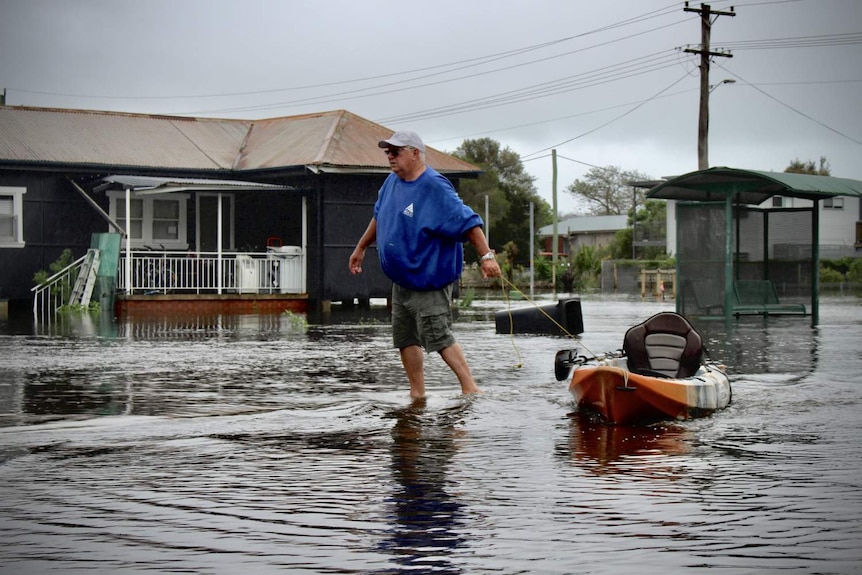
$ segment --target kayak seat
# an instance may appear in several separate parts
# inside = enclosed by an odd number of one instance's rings
[[[692,376],[698,369],[701,363],[703,354],[703,342],[701,337],[684,317],[672,312],[660,312],[628,330],[624,337],[623,350],[627,358],[628,367],[630,371],[647,375],[663,375],[670,378],[686,378]]]

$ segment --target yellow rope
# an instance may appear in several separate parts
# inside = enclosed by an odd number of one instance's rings
[[[501,288],[507,303],[510,326],[510,332],[514,348],[514,333],[513,322],[510,303],[504,285],[507,284],[522,296],[526,300],[535,307],[548,319],[562,331],[569,338],[575,339],[574,335],[570,333],[567,329],[558,322],[521,290],[501,274]],[[582,341],[577,342],[588,352],[595,356],[596,354],[589,349]],[[520,363],[520,353],[519,356]]]
[[[503,276],[500,276],[502,280],[520,294],[521,296],[535,307],[564,333],[569,337],[574,339],[575,336],[569,332],[566,328],[559,323],[537,304],[516,286]],[[510,311],[510,321],[511,319],[511,309]]]
[[[518,358],[518,362],[515,366],[515,369],[520,369],[523,365],[520,353],[515,343],[514,332],[514,323],[512,315],[511,304],[503,282],[501,280],[501,289],[504,298],[507,304],[507,308],[509,320],[510,332],[510,339],[514,350]],[[501,279],[505,281],[505,277],[501,276]]]

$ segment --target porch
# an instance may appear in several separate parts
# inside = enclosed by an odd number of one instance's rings
[[[42,285],[34,287],[33,312],[36,320],[50,321],[63,306],[89,306],[91,301],[98,301],[102,309],[113,307],[117,315],[130,315],[169,311],[203,313],[261,313],[289,311],[307,312],[305,257],[302,248],[297,246],[272,246],[265,252],[193,252],[138,250],[125,251],[90,249],[87,254],[52,276]]]
[[[267,252],[212,253],[208,252],[134,251],[121,253],[116,299],[114,309],[118,316],[148,315],[157,311],[164,312],[207,314],[307,312],[307,293],[303,249],[297,246],[268,247]]]
[[[298,246],[268,247],[266,252],[207,252],[134,250],[121,252],[119,262],[117,292],[128,295],[156,295],[179,294],[193,295],[212,294],[301,294],[306,292],[305,259],[302,248]]]

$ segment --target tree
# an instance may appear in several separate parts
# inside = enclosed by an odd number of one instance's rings
[[[516,260],[519,264],[528,264],[530,242],[536,242],[536,237],[530,239],[529,204],[534,203],[535,230],[552,222],[551,208],[545,200],[538,195],[534,184],[535,178],[526,172],[518,154],[507,147],[502,149],[499,142],[489,138],[466,140],[456,149],[453,155],[481,167],[484,171],[477,180],[461,180],[459,192],[464,202],[478,213],[485,215],[485,195],[489,197],[489,223],[492,249],[499,251],[510,241],[519,248]]]
[[[786,173],[795,173],[830,176],[831,172],[831,168],[827,159],[825,156],[820,156],[819,169],[813,160],[805,162],[800,161],[798,158],[794,159],[784,171]]]
[[[634,237],[640,242],[648,241],[655,242],[661,241],[662,245],[638,247],[637,252],[638,259],[653,259],[663,256],[667,250],[665,244],[667,223],[666,204],[664,200],[648,199],[637,209],[636,226],[633,227],[633,210],[628,209],[628,223],[629,227],[616,233],[615,238],[611,245],[611,255],[616,259],[626,259],[632,257],[632,242]]]
[[[635,199],[638,205],[643,204],[644,192],[640,189],[629,186],[629,182],[649,180],[649,177],[636,171],[624,171],[616,166],[608,166],[603,168],[599,167],[591,168],[583,180],[577,179],[564,190],[577,198],[585,200],[588,206],[587,213],[593,215],[618,215],[623,214],[630,210]]]

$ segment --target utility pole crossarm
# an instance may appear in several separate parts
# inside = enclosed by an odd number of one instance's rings
[[[709,5],[703,4],[701,8],[690,8],[688,0],[685,2],[684,11],[687,12],[693,12],[703,14],[712,14],[718,16],[736,16],[733,5],[730,7],[730,11],[726,11],[712,10]]]
[[[733,56],[730,52],[722,52],[708,51],[700,49],[687,48],[683,50],[683,52],[710,56],[716,56],[732,58]]]

